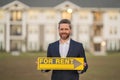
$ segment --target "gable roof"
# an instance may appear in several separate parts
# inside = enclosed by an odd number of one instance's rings
[[[10,10],[15,9],[25,9],[26,7],[26,9],[30,7],[25,4],[19,1],[15,0],[15,1],[10,2],[12,3],[8,3],[8,4],[3,6],[3,9],[12,9]]]
[[[64,10],[67,8],[68,9],[69,8],[73,9],[77,9],[81,8],[77,5],[69,1],[64,1],[63,3],[59,4],[55,7],[55,9],[59,9]]]
[[[91,8],[89,7],[94,8],[120,8],[120,0],[68,0],[69,1],[70,1],[75,4],[81,7],[88,7]],[[67,0],[65,0],[17,0],[31,7],[54,7],[64,2],[65,1]],[[7,5],[7,4],[13,2],[11,1],[16,1],[14,0],[0,0],[0,7]]]

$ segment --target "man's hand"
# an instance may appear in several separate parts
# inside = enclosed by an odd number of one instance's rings
[[[86,71],[88,67],[86,62],[85,64],[84,62],[84,69],[82,70],[78,70],[78,73],[81,74],[85,72],[86,72]],[[86,67],[87,67],[87,68],[86,68]]]
[[[51,70],[41,70],[41,72],[49,72]]]

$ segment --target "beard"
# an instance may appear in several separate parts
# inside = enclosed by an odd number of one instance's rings
[[[61,39],[65,40],[69,38],[70,34],[68,33],[61,33],[59,34],[61,38]]]

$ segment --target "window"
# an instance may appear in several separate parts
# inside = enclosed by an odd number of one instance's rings
[[[110,35],[113,34],[113,31],[111,27],[109,31]]]
[[[39,17],[43,18],[44,16],[46,14],[42,13],[44,12],[43,10],[43,12],[38,10],[29,10],[28,12],[28,16],[27,14],[29,20],[35,20],[39,19]],[[45,14],[43,15],[41,14]]]
[[[11,25],[10,28],[10,34],[13,35],[21,35],[22,33],[22,26],[20,25]]]
[[[32,50],[32,42],[29,42],[29,49]]]
[[[109,34],[114,35],[115,35],[119,32],[117,32],[117,27],[110,27],[109,32]]]
[[[118,14],[114,12],[110,12],[112,13],[109,13],[109,19],[112,20],[117,20],[118,18]]]
[[[71,20],[72,16],[72,13],[69,12],[65,10],[63,11],[62,12],[62,17],[63,19],[67,19]]]
[[[94,16],[94,21],[101,21],[102,19],[102,13],[100,12],[93,12]]]
[[[3,44],[2,43],[4,42],[0,41],[0,50],[3,50]]]
[[[4,33],[3,32],[2,28],[1,30],[0,28],[0,34]]]
[[[55,16],[56,16],[54,11],[46,11],[45,14],[46,14],[46,18],[49,20],[50,18],[50,20],[55,18]]]
[[[33,26],[29,26],[28,30],[29,34],[37,34],[39,31],[38,27],[35,25],[31,25]]]
[[[4,24],[0,24],[0,34],[3,34],[4,32]]]
[[[37,50],[37,46],[38,46],[37,42],[33,41],[30,41],[28,47],[30,48],[27,48],[31,51],[33,51]]]
[[[115,27],[114,29],[114,33],[116,36],[117,32],[117,27]]]
[[[86,15],[80,15],[80,19],[88,19],[88,16]]]
[[[11,11],[11,20],[14,21],[21,21],[22,19],[22,11],[16,10],[15,11]]]
[[[3,13],[5,12],[0,10],[0,20],[4,19],[5,14]]]

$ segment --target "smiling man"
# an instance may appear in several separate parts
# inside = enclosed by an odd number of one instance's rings
[[[67,19],[63,19],[59,22],[59,26],[58,27],[60,39],[57,41],[53,43],[49,44],[47,52],[47,57],[59,57],[63,58],[70,57],[83,57],[84,59],[85,64],[84,65],[84,69],[82,71],[72,70],[53,70],[51,78],[51,80],[79,80],[79,74],[81,74],[85,72],[86,72],[87,68],[88,70],[88,65],[87,63],[85,54],[84,49],[82,45],[82,43],[77,42],[71,39],[70,36],[72,32],[71,29],[72,29],[71,22]]]

